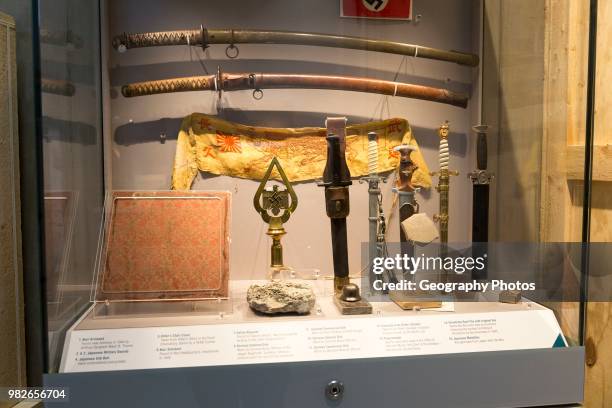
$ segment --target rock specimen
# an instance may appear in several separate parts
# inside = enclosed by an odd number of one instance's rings
[[[286,281],[274,281],[261,285],[255,284],[250,286],[247,292],[247,302],[252,309],[259,312],[267,314],[292,313],[304,314],[309,313],[315,303],[315,296],[313,290],[309,285],[301,283]]]

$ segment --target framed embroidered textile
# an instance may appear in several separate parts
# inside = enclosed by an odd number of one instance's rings
[[[213,191],[165,192],[113,192],[108,211],[102,261],[98,277],[96,301],[169,300],[224,298],[228,296],[229,267],[229,242],[231,199],[231,193]]]

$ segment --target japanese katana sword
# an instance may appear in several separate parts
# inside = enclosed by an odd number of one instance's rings
[[[449,51],[428,47],[397,42],[371,39],[349,36],[344,36],[314,33],[262,30],[222,29],[209,29],[200,25],[200,29],[137,33],[124,33],[113,38],[113,47],[121,52],[134,48],[180,45],[187,45],[200,47],[204,49],[213,44],[227,44],[226,55],[231,58],[237,57],[239,51],[235,44],[274,44],[320,46],[379,52],[450,62],[473,67],[479,65],[479,59],[477,55],[455,51]]]
[[[364,92],[424,100],[466,108],[468,100],[467,95],[444,89],[404,83],[359,77],[293,74],[251,73],[222,73],[219,69],[216,75],[187,77],[141,82],[129,84],[122,87],[122,94],[126,97],[144,96],[157,94],[205,90],[221,92],[228,91],[253,90],[253,95],[257,100],[263,97],[263,89],[319,89]]]
[[[487,131],[488,125],[477,125],[472,128],[476,133],[477,137],[476,146],[476,170],[468,174],[473,184],[473,200],[472,227],[473,257],[480,257],[487,253],[486,243],[488,242],[489,216],[489,187],[493,176],[487,171],[488,161]],[[472,278],[477,279],[485,279],[487,276],[487,269],[480,271],[473,270]]]

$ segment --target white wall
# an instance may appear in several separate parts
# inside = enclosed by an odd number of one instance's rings
[[[112,185],[115,190],[169,189],[177,133],[181,118],[193,112],[217,113],[216,96],[211,92],[172,94],[127,99],[120,96],[120,86],[128,82],[205,74],[200,58],[210,74],[221,64],[225,72],[285,72],[354,75],[393,80],[402,60],[402,56],[318,47],[294,46],[240,45],[240,59],[230,60],[225,57],[223,45],[216,45],[204,52],[185,46],[131,50],[124,54],[109,50],[110,108],[106,122],[110,124],[112,144]],[[478,1],[416,0],[413,11],[423,16],[419,22],[357,20],[339,18],[339,2],[331,0],[290,1],[286,0],[165,1],[108,0],[108,22],[106,41],[119,33],[194,28],[202,24],[210,28],[246,28],[305,31],[386,39],[452,50],[478,52]],[[445,119],[451,122],[451,167],[462,173],[451,181],[450,241],[467,242],[471,228],[471,184],[465,175],[473,168],[471,127],[477,112],[478,98],[473,97],[467,110],[429,102],[388,97],[388,111],[380,112],[382,96],[349,92],[306,90],[267,90],[262,101],[254,101],[249,91],[225,93],[220,116],[246,124],[284,127],[323,126],[325,116],[348,116],[350,123],[359,123],[373,118],[404,117],[410,122],[431,171],[437,170],[438,127]],[[234,192],[231,260],[232,278],[264,277],[268,260],[269,244],[263,223],[252,207],[252,198],[257,187],[257,182],[202,174],[193,189],[222,189]],[[332,274],[331,245],[329,221],[325,214],[323,190],[311,182],[294,186],[301,203],[286,227],[289,234],[284,238],[285,263],[296,268],[318,268],[325,274]],[[477,69],[449,63],[407,58],[397,80],[473,93],[477,82]],[[368,238],[368,204],[367,185],[355,182],[351,190],[351,213],[348,226],[351,274],[360,271],[360,243]],[[434,215],[438,204],[438,194],[433,190],[420,195],[421,211]],[[389,211],[392,196],[391,184],[384,185],[385,209]],[[398,241],[397,220],[392,224],[391,241]],[[164,145],[158,142],[161,131],[167,133],[169,139]]]

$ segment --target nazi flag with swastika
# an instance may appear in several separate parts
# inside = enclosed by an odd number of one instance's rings
[[[342,17],[372,18],[389,19],[395,19],[410,20],[412,17],[412,0],[340,0],[341,12]]]

